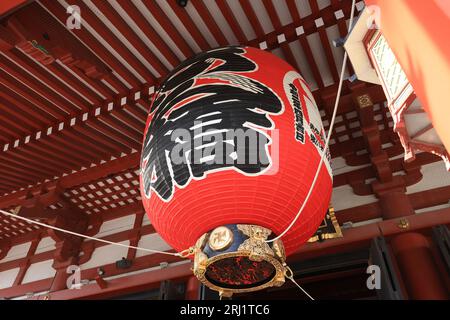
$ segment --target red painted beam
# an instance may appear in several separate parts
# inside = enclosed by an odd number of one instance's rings
[[[217,24],[210,12],[206,6],[203,1],[192,1],[191,3],[200,15],[200,16],[206,24],[206,25],[219,45],[220,46],[225,46],[229,44],[223,33],[220,28]]]
[[[2,0],[0,3],[0,17],[7,14],[13,10],[18,8],[30,1],[26,0]]]
[[[234,34],[240,43],[245,43],[248,41],[243,31],[242,27],[237,20],[229,5],[226,0],[217,0],[216,3],[217,5],[220,9],[227,22],[231,28]]]
[[[8,288],[0,290],[0,297],[5,298],[17,297],[26,295],[27,293],[34,292],[41,292],[45,291],[49,289],[53,280],[52,278],[48,278],[50,279],[45,279],[33,282],[28,283],[18,286]]]
[[[263,4],[269,16],[273,26],[275,30],[281,29],[282,27],[282,23],[279,17],[275,8],[275,5],[272,0],[263,0]],[[297,69],[299,73],[301,73],[300,66],[295,59],[294,55],[288,43],[284,42],[280,44],[281,48],[284,56],[287,62],[292,66]]]
[[[307,60],[315,81],[319,88],[324,88],[324,84],[319,70],[317,64],[314,59],[313,53],[305,35],[301,35],[299,38],[300,46],[303,50],[305,54]],[[295,1],[287,1],[286,3],[289,9],[289,13],[291,14],[293,20],[295,24],[300,24],[302,20],[299,13]]]
[[[289,257],[288,262],[304,260],[320,256],[342,252],[346,252],[360,248],[367,247],[373,238],[379,236],[391,237],[396,235],[411,232],[423,232],[436,225],[450,225],[450,209],[442,209],[425,214],[408,217],[409,229],[398,228],[399,219],[386,220],[375,224],[344,230],[344,237],[315,243],[310,243],[303,246],[293,255]],[[100,289],[96,283],[84,286],[82,290],[64,290],[56,292],[50,294],[49,299],[70,299],[103,298],[159,287],[159,281],[170,279],[186,279],[192,275],[189,263],[183,265],[157,270],[110,280],[106,279],[109,285],[104,289]],[[47,290],[50,285],[49,279],[16,287],[0,290],[0,296],[9,297],[23,295],[27,292],[37,292]],[[152,267],[162,258],[153,255],[138,258],[132,270],[126,272],[148,268],[150,259]],[[94,279],[96,267],[82,272],[82,279]],[[105,267],[109,276],[120,274],[112,264]],[[172,257],[165,257],[163,261],[169,261]]]
[[[368,246],[373,238],[378,236],[391,237],[398,234],[415,231],[420,232],[428,229],[434,226],[441,225],[450,225],[450,208],[437,210],[425,214],[408,216],[409,227],[406,229],[399,228],[398,224],[400,219],[394,219],[386,220],[355,228],[344,229],[342,238],[331,239],[323,242],[308,243],[301,247],[296,253],[289,257],[289,261],[300,261],[328,254],[334,254],[363,248]]]
[[[103,289],[96,284],[90,284],[85,286],[80,290],[64,290],[51,293],[48,295],[48,299],[53,300],[87,299],[103,299],[116,296],[158,288],[161,281],[170,279],[177,280],[184,280],[193,274],[188,263],[177,266],[168,268],[139,274],[111,280],[107,280],[107,287]]]
[[[193,21],[184,8],[182,8],[174,1],[167,1],[171,8],[192,36],[195,41],[199,47],[203,50],[207,50],[211,48],[210,47],[205,37]]]
[[[327,35],[325,25],[317,28],[323,49],[324,49],[325,56],[328,64],[328,68],[332,76],[335,83],[339,82],[339,75],[335,61],[333,55],[331,47],[330,42]],[[315,17],[320,17],[319,11],[320,12],[318,4],[316,0],[309,0],[310,6]]]

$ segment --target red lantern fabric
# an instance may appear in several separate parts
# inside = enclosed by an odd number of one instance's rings
[[[276,234],[283,232],[298,212],[307,194],[315,174],[325,142],[324,133],[320,115],[311,93],[305,81],[289,64],[270,53],[250,47],[225,47],[198,54],[183,63],[170,73],[153,97],[146,128],[141,161],[141,193],[144,206],[154,227],[164,240],[176,250],[181,251],[193,245],[201,235],[221,225],[241,223],[259,225],[270,229]],[[220,145],[233,148],[233,143],[219,136],[232,130],[245,129],[256,133],[260,145],[256,148],[265,160],[240,164],[207,164],[203,161],[219,156],[217,150],[212,156],[205,153],[201,163],[195,163],[194,150],[207,150],[204,145],[196,145],[197,140],[206,136],[205,132],[185,138],[173,138],[178,129],[190,132],[200,128],[207,129],[216,137],[210,144],[216,147]],[[299,219],[290,231],[282,239],[288,256],[313,235],[323,219],[329,204],[332,188],[332,178],[328,152],[311,196]],[[243,160],[243,155],[225,151],[225,159]],[[174,161],[175,156],[187,159],[186,164]],[[255,149],[250,148],[245,151],[249,159]]]

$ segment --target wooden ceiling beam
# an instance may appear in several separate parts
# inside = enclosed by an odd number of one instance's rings
[[[44,64],[39,62],[30,56],[22,49],[23,43],[17,43],[15,48],[9,51],[4,51],[4,54],[16,64],[31,73],[36,77],[40,78],[42,82],[62,95],[67,99],[81,108],[84,109],[86,104],[97,104],[101,103],[101,98],[93,91],[60,66],[55,59],[53,62]],[[60,81],[61,78],[64,82]],[[89,101],[84,98],[85,96]]]
[[[304,52],[315,81],[319,89],[324,88],[324,84],[319,70],[317,64],[314,59],[311,48],[307,40],[306,35],[302,34],[299,38],[300,46],[303,51]],[[302,20],[299,13],[295,1],[286,1],[290,14],[294,23],[300,24]]]
[[[10,51],[5,51],[2,53],[22,69],[16,67],[16,71],[27,79],[31,78],[21,70],[25,70],[30,73],[48,88],[56,92],[82,110],[88,110],[89,102],[82,96],[86,96],[93,104],[100,103],[99,97],[93,95],[92,91],[80,85],[80,82],[71,80],[67,74],[63,74],[58,68],[52,65],[57,63],[53,62],[44,66],[41,63],[34,61],[28,56],[18,49],[16,47]],[[6,59],[2,59],[3,66],[10,64]],[[64,82],[60,81],[57,77],[63,80]],[[65,84],[66,83],[73,87],[72,88]],[[20,44],[15,45],[20,47]]]
[[[48,87],[48,86],[38,81],[32,76],[28,73],[18,67],[3,56],[0,55],[0,69],[5,72],[6,72],[19,81],[23,84],[25,84],[34,91],[38,93],[41,97],[49,101],[62,111],[71,115],[75,115],[80,109],[87,110],[88,108],[86,104],[73,104],[62,97],[57,92],[64,94],[64,92],[62,88],[56,84],[57,86],[56,91],[52,90],[53,86]],[[39,77],[39,73],[37,73],[38,79],[43,79],[43,75]],[[28,69],[29,72],[34,73],[31,69]],[[80,102],[80,101],[76,99],[72,100]]]
[[[328,65],[328,68],[332,76],[335,83],[339,83],[339,73],[337,69],[336,63],[335,63],[333,54],[328,37],[325,26],[323,25],[316,28],[319,35],[324,51]],[[310,8],[311,6],[313,16],[316,18],[322,18],[318,5],[316,0],[309,0]]]
[[[14,104],[9,102],[11,100],[3,98],[0,94],[0,104],[2,112],[6,117],[15,121],[21,125],[25,129],[33,131],[40,127],[43,127],[46,123],[35,117],[33,113],[29,112],[25,112]]]
[[[79,29],[73,29],[69,31],[72,34],[77,38],[92,51],[103,61],[121,77],[134,88],[138,88],[141,84],[140,80],[124,66],[122,62],[105,48],[97,39],[84,28]],[[65,27],[65,25],[67,18],[67,14],[65,8],[56,1],[50,0],[43,0],[38,3],[56,18],[58,22]],[[120,83],[117,87],[117,82],[113,80],[114,76],[111,76],[104,79],[121,93],[126,90],[126,86]]]
[[[217,0],[216,3],[225,19],[232,30],[235,36],[240,43],[244,43],[248,42],[248,40],[246,36],[236,18],[227,1],[225,0]]]
[[[287,43],[298,40],[298,36],[296,33],[296,29],[302,26],[305,37],[319,31],[315,24],[315,20],[317,17],[321,17],[324,23],[323,28],[327,28],[336,24],[337,20],[334,14],[334,10],[331,6],[327,6],[318,12],[317,15],[312,14],[302,18],[299,22],[293,22],[284,26],[279,30],[274,30],[274,31],[264,35],[264,37],[259,37],[248,42],[247,45],[258,47],[261,42],[265,41],[269,51],[279,47],[278,39],[278,35],[284,34]],[[351,6],[352,0],[342,0],[341,8],[344,14],[344,17],[348,19],[350,15]],[[244,5],[245,1],[240,4]]]
[[[184,55],[187,58],[193,55],[194,52],[187,42],[185,38],[179,32],[176,28],[172,21],[168,18],[166,14],[160,7],[156,1],[144,1],[143,4],[152,16],[152,18],[156,20],[167,33],[173,42],[174,42]],[[129,0],[118,0],[119,5],[123,5],[130,2]]]
[[[450,195],[450,185],[445,187],[442,187],[408,194],[408,198],[413,206],[414,210],[418,210],[426,208],[430,208],[449,203]],[[379,201],[378,201],[346,209],[336,211],[336,218],[341,225],[346,222],[351,222],[356,223],[374,219],[381,218],[382,214],[381,206]]]
[[[116,155],[122,153],[120,152],[130,153],[131,149],[127,146],[120,143],[108,136],[103,133],[91,128],[84,123],[77,126],[76,130],[72,128],[66,129],[64,133],[67,133],[75,139],[81,133],[81,139],[87,139],[88,145],[92,145],[94,147],[94,151],[99,146],[101,150],[105,150],[111,155]]]
[[[21,6],[26,4],[29,0],[3,0],[0,5],[0,17],[1,17],[9,13],[13,10],[15,10]]]
[[[167,74],[169,70],[168,69],[136,34],[133,30],[127,23],[107,1],[94,1],[93,3],[100,11],[117,29],[121,33],[154,69],[161,75]],[[168,59],[173,58],[173,54],[169,54]],[[130,1],[130,6],[133,7],[134,6]],[[175,66],[179,63],[175,60]],[[151,34],[151,38],[155,37]]]
[[[184,8],[182,8],[174,1],[167,1],[167,3],[171,8],[176,15],[187,29],[197,44],[202,50],[207,50],[211,48],[207,41],[205,37],[193,21]]]
[[[53,292],[48,295],[48,299],[61,300],[83,298],[91,297],[104,298],[133,292],[159,288],[161,281],[169,279],[179,280],[184,279],[192,275],[189,264],[185,264],[133,275],[126,276],[122,278],[107,280],[107,287],[103,289],[99,287],[96,283],[83,286],[83,290],[74,290],[70,289]],[[0,296],[8,298],[25,295],[29,292],[41,292],[49,290],[53,279],[46,279],[18,286],[0,290]],[[147,255],[136,259],[134,265],[129,269],[124,271],[126,272],[135,271],[154,266],[158,266],[161,260],[169,262],[179,262],[182,258],[167,256],[161,257],[161,255]],[[94,279],[98,276],[96,267],[83,271],[81,275],[83,279]],[[105,266],[106,276],[111,276],[120,274],[125,272],[114,267],[115,263]],[[36,299],[42,299],[42,297],[36,297]]]
[[[140,150],[142,141],[138,141],[134,140],[116,128],[111,127],[104,123],[100,119],[99,121],[95,120],[90,120],[86,121],[86,125],[99,132],[101,132],[110,137],[115,141],[125,146],[136,150]]]
[[[28,112],[36,116],[37,113],[44,115],[50,120],[48,121],[62,120],[66,117],[68,113],[58,107],[50,100],[41,96],[35,91],[7,73],[0,70],[0,81],[1,87],[6,89],[5,92],[14,92],[10,95],[13,96],[17,99],[17,97],[21,97],[34,106],[34,108],[28,109]]]
[[[36,186],[26,190],[16,192],[6,196],[0,197],[0,208],[6,208],[15,205],[19,205],[21,201],[25,199],[28,192],[37,191],[41,190],[44,186],[50,186],[58,184],[62,189],[68,189],[87,182],[96,180],[112,174],[136,167],[139,163],[140,157],[138,152],[119,158],[75,173],[59,178],[58,181],[53,181]]]
[[[57,148],[56,150],[52,144],[48,150],[44,141],[40,141],[40,143],[28,144],[21,148],[13,148],[4,154],[5,158],[4,159],[9,162],[18,159],[13,163],[22,163],[21,166],[27,165],[26,168],[31,167],[34,173],[39,174],[36,176],[41,177],[41,171],[50,172],[55,176],[61,170],[66,170],[77,163],[71,163],[72,160],[67,161],[65,157],[61,157],[64,153],[61,154]]]
[[[97,163],[109,155],[117,153],[118,152],[108,146],[103,145],[100,138],[96,141],[91,139],[83,134],[81,130],[70,128],[62,131],[61,135],[51,135],[48,140],[42,140],[50,145],[54,145],[58,146],[57,150],[61,150],[69,155],[74,159],[78,158],[82,161],[77,161],[76,164],[85,164],[89,165],[92,163]]]
[[[29,156],[23,156],[19,152],[12,154],[8,154],[8,157],[0,153],[0,159],[3,161],[0,163],[0,167],[4,169],[11,170],[18,173],[24,174],[24,176],[33,178],[38,179],[44,174],[50,175],[58,173],[57,172],[58,167],[52,168],[47,167],[45,162],[45,158],[39,157],[35,157],[31,158],[31,160]],[[39,163],[39,162],[44,160],[44,163]],[[63,165],[60,166],[63,167]]]
[[[155,77],[147,67],[135,56],[131,50],[127,48],[113,31],[108,28],[84,2],[73,0],[69,0],[66,2],[70,5],[77,5],[83,13],[82,18],[119,54],[124,58],[129,65],[143,78],[150,83],[154,83]],[[86,27],[79,29],[82,32],[88,32]],[[102,46],[101,50],[109,50]],[[65,16],[64,21],[67,20]],[[42,2],[46,4],[48,2]]]
[[[100,107],[100,113],[93,109],[88,113],[92,116],[85,122],[84,114],[80,114],[76,119],[75,126],[72,117],[52,128],[52,133],[47,136],[48,127],[36,129],[33,133],[28,132],[22,136],[28,135],[28,140],[21,143],[17,146],[15,140],[23,137],[10,137],[9,151],[5,160],[16,157],[25,146],[25,151],[32,157],[24,163],[34,163],[36,158],[41,158],[53,151],[53,145],[58,145],[60,149],[56,150],[48,161],[51,162],[55,159],[60,159],[61,163],[70,164],[69,168],[78,170],[82,166],[88,166],[92,163],[88,159],[94,159],[94,163],[103,160],[108,160],[111,155],[119,155],[123,152],[130,152],[132,148],[136,150],[140,148],[146,117],[145,112],[133,102],[137,96],[130,92],[126,103],[122,103],[122,99],[116,99],[113,103],[113,109],[109,108],[111,103],[106,103]],[[68,171],[58,172],[44,174],[37,182]],[[102,135],[104,131],[122,143],[122,147],[113,140],[108,143],[108,135]],[[45,145],[50,150],[41,150],[34,154],[34,150],[39,149],[41,145]],[[147,97],[146,92],[140,92],[140,97],[137,101],[141,101],[143,97]],[[92,138],[98,132],[94,140],[85,135],[90,130]],[[104,120],[109,126],[97,122]],[[76,134],[72,134],[71,130],[77,130]],[[42,133],[38,141],[38,132]],[[36,162],[36,167],[39,168],[40,164]],[[35,170],[31,166],[29,170]],[[86,129],[81,128],[87,125]],[[60,130],[63,126],[66,129]],[[130,114],[126,113],[126,109]]]
[[[257,37],[258,38],[263,38],[265,34],[261,24],[250,2],[250,0],[243,0],[238,3],[240,4],[248,19],[253,30]]]
[[[317,242],[302,246],[299,250],[290,257],[291,260],[301,261],[315,257],[344,252],[348,252],[352,250],[360,249],[369,247],[371,240],[378,236],[391,237],[406,231],[398,227],[399,219],[390,219],[353,228],[344,229],[342,238],[331,239],[323,242]],[[408,216],[409,227],[408,232],[428,232],[431,227],[439,225],[450,225],[450,208],[431,211],[424,214]]]
[[[164,56],[173,67],[176,67],[181,61],[167,44],[165,40],[161,38],[161,37],[153,27],[146,19],[143,13],[131,2],[126,0],[124,1],[117,1],[117,3],[121,9],[129,15],[144,34],[145,34]]]
[[[14,117],[9,117],[5,114],[4,110],[0,110],[0,127],[2,128],[3,132],[9,134],[12,139],[11,140],[21,139],[20,138],[20,137],[28,135],[30,133],[30,129],[25,128],[20,125],[20,123],[17,118],[15,120]]]
[[[199,14],[201,18],[219,45],[220,46],[225,46],[229,45],[228,41],[223,33],[217,24],[214,18],[208,9],[203,1],[192,1],[190,2]]]
[[[278,18],[278,13],[277,13],[272,0],[263,0],[263,4],[270,18],[272,24],[275,30],[278,30],[282,28],[282,24],[279,17]],[[287,62],[292,66],[297,69],[300,74],[302,73],[300,66],[297,62],[288,43],[287,42],[283,42],[279,44],[281,48],[284,56],[285,57]]]
[[[23,183],[23,179],[22,177],[18,177],[13,175],[6,178],[3,177],[0,182],[0,185],[5,186],[11,188],[19,188]],[[5,174],[5,172],[4,171],[0,171],[1,174]],[[30,182],[31,184],[31,179]]]
[[[346,21],[347,20],[342,18],[337,20],[337,25],[339,32],[341,38],[346,38],[348,34],[348,29]],[[340,10],[341,5],[339,0],[331,0],[331,5],[335,11],[336,13],[336,11]],[[353,75],[354,71],[353,67],[351,63],[347,63],[346,67],[349,75]],[[356,17],[354,21],[355,23],[356,19]]]

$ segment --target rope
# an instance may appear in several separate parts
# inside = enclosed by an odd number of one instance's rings
[[[309,299],[314,301],[315,299],[304,289],[295,281],[293,273],[290,267],[286,266],[285,265],[286,270],[285,271],[285,276],[295,284]]]
[[[330,124],[329,130],[324,148],[312,183],[310,187],[306,197],[302,205],[297,214],[288,227],[280,234],[276,237],[272,239],[265,241],[268,242],[273,242],[279,239],[285,235],[293,226],[299,218],[309,199],[316,183],[325,158],[326,152],[328,149],[329,143],[334,126],[339,102],[341,94],[343,83],[345,70],[347,63],[347,59],[348,55],[346,51],[344,54],[343,62],[341,70],[339,83],[332,118]],[[352,5],[349,27],[349,32],[352,28],[353,22],[354,17],[355,5],[356,0],[353,0]]]
[[[292,278],[288,278],[303,292],[310,300],[315,301],[315,299],[307,292],[295,281],[296,280]]]
[[[24,221],[29,223],[38,225],[47,228],[62,232],[69,234],[87,239],[105,243],[117,246],[143,251],[168,255],[181,257],[185,258],[190,249],[184,250],[179,253],[175,253],[156,250],[150,249],[134,246],[118,243],[82,234],[68,230],[49,225],[35,220],[24,217],[2,210],[0,210],[0,213],[7,216]]]

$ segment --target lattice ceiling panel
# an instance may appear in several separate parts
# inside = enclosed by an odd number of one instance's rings
[[[7,240],[16,237],[21,236],[34,231],[43,229],[39,226],[35,225],[10,217],[2,217],[0,220],[0,240]]]
[[[98,213],[120,208],[131,204],[140,203],[141,199],[139,189],[139,172],[138,167],[106,178],[81,185],[71,189],[66,190],[64,195],[67,197],[82,210],[89,214]]]

